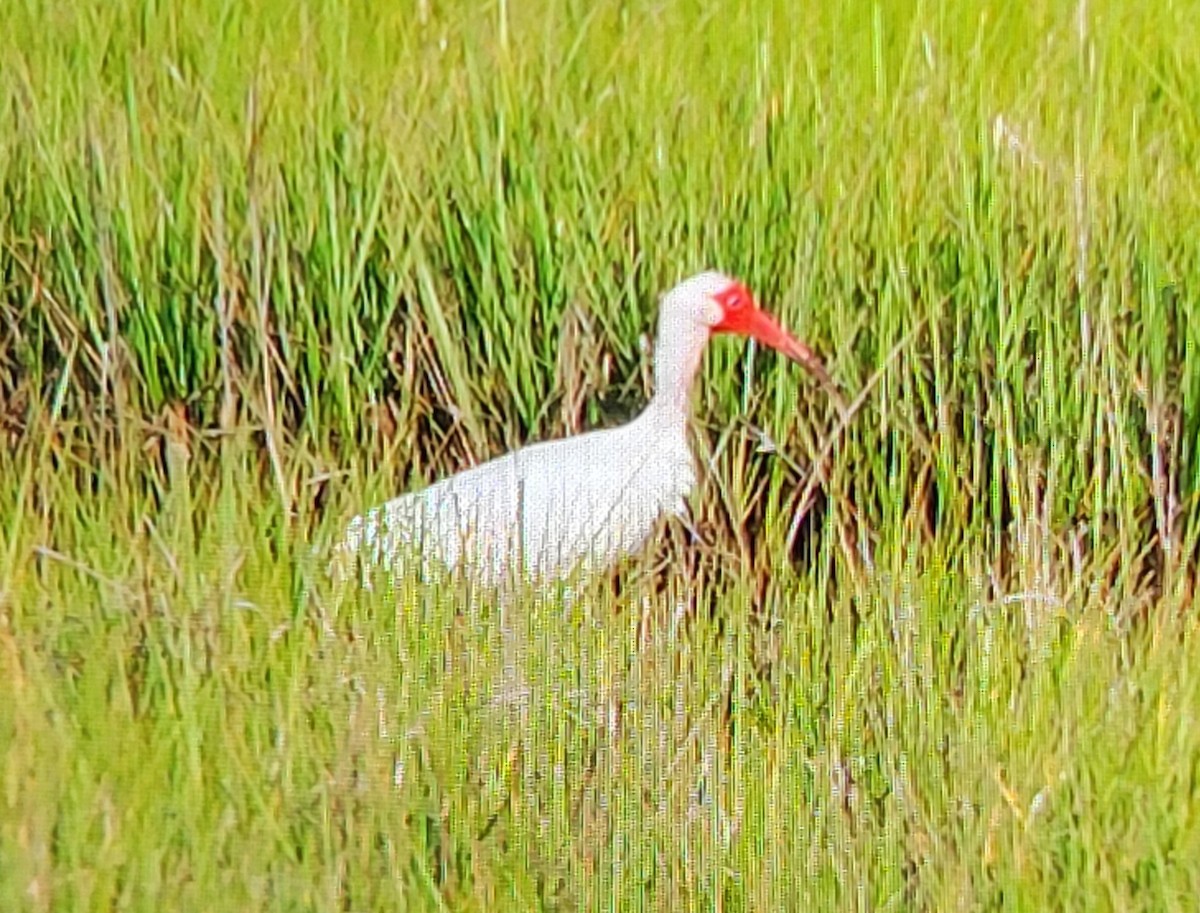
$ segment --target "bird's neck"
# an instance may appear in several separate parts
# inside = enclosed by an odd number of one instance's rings
[[[655,390],[649,408],[662,418],[685,425],[690,413],[690,401],[693,382],[699,368],[710,333],[709,328],[687,319],[672,319],[668,313],[660,319],[654,359]]]

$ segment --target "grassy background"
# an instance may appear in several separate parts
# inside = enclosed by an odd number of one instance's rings
[[[1193,4],[1066,4],[608,2],[344,4],[9,0],[0,10],[0,278],[0,779],[0,907],[7,910],[583,909],[1186,910],[1200,887],[1199,639],[1192,610],[1200,480],[1196,290],[1200,186],[1200,21]],[[655,294],[709,265],[740,276],[825,356],[840,384],[866,402],[843,432],[822,393],[793,366],[729,339],[713,345],[696,398],[700,447],[713,469],[695,505],[697,539],[671,528],[654,554],[571,612],[534,597],[516,614],[529,701],[497,706],[489,696],[506,675],[496,619],[455,591],[410,587],[333,604],[309,552],[361,506],[526,441],[620,420],[645,401]]]

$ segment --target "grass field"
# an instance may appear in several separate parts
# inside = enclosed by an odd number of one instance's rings
[[[1192,606],[1200,519],[1200,118],[1200,20],[1195,3],[731,3],[682,0],[366,4],[12,0],[0,6],[0,278],[0,909],[10,911],[557,910],[1194,910],[1200,887],[1200,632]],[[621,421],[646,401],[656,295],[708,266],[737,275],[820,353],[858,410],[844,428],[823,392],[792,364],[733,339],[712,344],[696,394],[698,448],[711,469],[694,505],[695,531],[668,526],[658,547],[566,611],[549,595],[529,594],[515,620],[528,702],[495,703],[505,664],[496,615],[458,590],[410,583],[334,601],[319,549],[361,507],[522,443]]]

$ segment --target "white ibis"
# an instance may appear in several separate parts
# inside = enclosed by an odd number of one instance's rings
[[[716,332],[748,335],[807,367],[829,388],[829,379],[815,354],[759,308],[745,285],[711,270],[684,280],[661,299],[654,367],[655,394],[643,412],[625,425],[530,445],[444,479],[416,493],[405,494],[352,519],[338,548],[340,561],[348,557],[400,571],[413,559],[426,570],[437,565],[491,588],[521,578],[537,585],[567,578],[573,571],[600,572],[644,546],[661,515],[686,513],[688,496],[697,482],[695,461],[687,439],[690,393],[707,341]]]

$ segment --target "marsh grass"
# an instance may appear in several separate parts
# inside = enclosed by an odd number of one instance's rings
[[[309,4],[17,3],[4,5],[0,159],[0,688],[0,906],[7,910],[428,909],[1188,909],[1200,886],[1196,725],[1197,357],[1197,19],[1182,5],[841,5],[420,3],[391,11]],[[338,601],[322,574],[321,548],[357,510],[517,444],[628,418],[647,397],[654,296],[692,270],[713,266],[738,275],[822,354],[855,408],[848,422],[796,367],[739,342],[715,342],[696,393],[698,448],[709,471],[689,528],[669,526],[653,551],[571,604],[528,593],[506,615],[479,594],[406,580]]]

